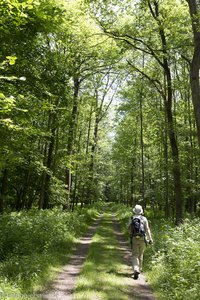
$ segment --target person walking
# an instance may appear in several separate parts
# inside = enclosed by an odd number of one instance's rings
[[[139,274],[142,272],[143,258],[146,243],[153,243],[153,241],[152,237],[147,218],[143,216],[143,209],[141,205],[136,205],[133,209],[133,211],[134,215],[130,218],[128,226],[128,228],[130,235],[131,241],[132,255],[132,259],[133,273],[134,279],[138,279]]]

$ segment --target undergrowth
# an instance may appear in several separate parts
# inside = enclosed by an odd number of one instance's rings
[[[65,212],[59,209],[49,210],[36,210],[17,212],[6,214],[0,217],[0,297],[2,300],[23,299],[39,299],[40,297],[35,292],[40,286],[44,286],[48,281],[56,272],[56,268],[67,262],[71,252],[78,238],[82,235],[97,216],[98,212],[101,208],[101,204],[90,208],[76,209],[73,213]]]
[[[148,218],[154,241],[153,246],[147,246],[144,257],[144,270],[148,277],[150,283],[154,289],[159,299],[166,300],[186,300],[184,299],[196,300],[200,300],[200,289],[199,285],[200,279],[200,223],[198,218],[189,219],[185,219],[182,225],[175,227],[171,221],[160,218]],[[128,220],[132,213],[131,209],[121,205],[115,207],[117,211],[117,215],[128,238],[127,225]]]

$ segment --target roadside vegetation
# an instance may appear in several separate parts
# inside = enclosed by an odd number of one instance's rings
[[[53,279],[63,264],[67,263],[79,237],[83,235],[105,204],[101,203],[82,209],[76,208],[74,212],[66,212],[58,209],[48,210],[33,210],[4,214],[0,220],[0,295],[2,300],[25,299],[40,299],[39,290],[48,285],[48,281]],[[183,300],[188,297],[192,300],[200,300],[200,291],[199,287],[200,275],[200,223],[198,218],[185,219],[183,224],[175,227],[172,220],[166,220],[160,216],[155,218],[151,215],[151,211],[147,209],[145,213],[148,217],[154,241],[153,245],[148,245],[145,252],[144,265],[144,270],[149,282],[160,300]],[[126,300],[126,279],[122,275],[125,271],[121,254],[118,250],[116,237],[111,225],[111,215],[108,211],[110,206],[112,212],[116,214],[128,241],[127,222],[132,212],[130,207],[120,204],[112,204],[107,207],[105,215],[93,238],[87,258],[82,268],[75,293],[75,300],[86,299],[92,299],[94,295],[103,299],[109,299],[109,295],[116,295],[116,299]]]
[[[39,298],[34,291],[47,284],[48,281],[54,277],[61,266],[68,261],[72,250],[75,246],[78,238],[82,235],[97,216],[100,205],[95,205],[91,208],[76,209],[74,212],[65,212],[59,209],[49,210],[32,210],[28,212],[15,212],[8,214],[4,214],[0,219],[0,297],[2,300],[23,299],[25,294],[27,299]]]
[[[172,220],[167,220],[161,217],[155,218],[150,216],[150,211],[147,210],[146,214],[148,218],[153,236],[154,242],[152,246],[148,245],[145,252],[144,265],[144,270],[148,278],[149,282],[158,296],[159,300],[183,300],[188,298],[191,300],[196,300],[200,299],[200,290],[199,286],[200,278],[200,225],[199,218],[185,219],[183,224],[176,227],[173,224]],[[125,206],[119,205],[117,211],[117,215],[122,225],[124,231],[128,240],[128,234],[126,228],[127,221],[131,214],[131,209]]]

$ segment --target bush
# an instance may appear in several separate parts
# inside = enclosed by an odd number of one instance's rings
[[[20,290],[24,293],[32,293],[36,284],[40,285],[47,281],[51,273],[51,267],[60,265],[65,263],[69,256],[77,238],[84,234],[88,227],[97,216],[100,207],[94,207],[89,208],[77,209],[72,213],[62,211],[58,209],[41,211],[35,210],[19,212],[3,215],[0,220],[0,273],[2,274],[0,278],[0,294],[2,298],[12,284],[18,295]],[[7,297],[6,299],[12,299]]]
[[[200,228],[199,219],[195,219],[193,220],[185,220],[184,224],[178,227],[174,227],[167,224],[163,226],[162,236],[159,243],[160,245],[152,258],[152,269],[149,275],[152,283],[162,296],[162,299],[171,299],[182,300],[188,297],[192,300],[196,300],[200,299],[200,291],[199,287],[200,275]]]
[[[159,218],[155,219],[150,219],[148,218],[154,241],[153,245],[146,248],[144,260],[144,268],[147,274],[150,283],[158,294],[160,299],[167,300],[184,300],[188,298],[191,300],[200,300],[200,290],[199,286],[200,278],[200,224],[199,219],[186,220],[181,226],[177,227],[174,226],[172,221]],[[131,214],[131,209],[121,205],[114,205],[117,212],[117,216],[127,237],[128,242],[127,222]]]

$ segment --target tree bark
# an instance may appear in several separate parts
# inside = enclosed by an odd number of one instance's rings
[[[160,22],[159,15],[159,5],[157,1],[153,2],[154,6],[154,10],[150,2],[148,0],[149,7],[153,17],[157,21],[159,28],[159,34],[161,39],[163,56],[163,61],[160,65],[163,67],[166,80],[166,91],[167,95],[163,95],[164,97],[164,103],[166,114],[167,119],[168,133],[172,154],[173,164],[173,169],[174,187],[175,195],[176,217],[176,224],[182,223],[183,215],[183,207],[182,194],[181,179],[180,166],[178,146],[175,131],[172,108],[173,96],[172,83],[171,72],[168,61],[167,56],[167,44],[166,40],[165,33],[163,26]]]
[[[75,133],[77,116],[78,110],[78,97],[80,85],[80,81],[78,77],[74,77],[73,79],[74,83],[74,89],[73,102],[73,106],[70,120],[69,125],[68,137],[67,150],[67,154],[70,159],[71,154],[72,156],[73,142]],[[66,170],[65,177],[65,181],[67,186],[68,192],[68,196],[66,204],[66,207],[68,207],[70,203],[70,199],[72,180],[71,171],[69,167],[67,167]]]
[[[50,172],[52,171],[53,161],[54,152],[54,148],[56,136],[56,125],[58,110],[57,112],[57,107],[59,103],[59,102],[58,98],[55,102],[55,111],[51,111],[49,112],[48,121],[48,131],[50,134],[50,138],[45,142],[44,153],[44,166],[48,169],[43,171],[41,183],[41,189],[39,203],[39,209],[45,209],[49,208],[50,204],[50,184],[51,176]]]
[[[6,195],[7,189],[8,176],[8,172],[6,168],[5,168],[3,172],[2,182],[0,194],[0,213],[3,213],[4,207],[4,200]]]
[[[50,185],[51,175],[49,172],[53,171],[52,170],[53,159],[53,155],[55,140],[55,130],[56,132],[55,124],[53,124],[51,131],[51,135],[48,152],[47,157],[47,164],[46,166],[49,171],[48,173],[46,173],[45,181],[44,186],[44,192],[43,205],[43,209],[46,209],[50,207]],[[54,119],[54,121],[53,123],[56,121]],[[56,118],[56,116],[53,117]]]
[[[192,60],[190,64],[190,82],[192,94],[192,98],[194,109],[195,116],[197,127],[197,131],[199,147],[200,147],[200,84],[199,80],[200,62],[200,29],[199,31],[200,25],[199,16],[200,10],[196,0],[187,0],[189,6],[189,10],[191,18],[193,34],[194,42],[194,49],[193,56]]]
[[[143,95],[142,94],[142,90],[141,92],[139,101],[140,111],[140,137],[141,155],[141,189],[142,205],[146,204],[145,203],[144,194],[145,196],[145,184],[144,163],[144,150],[143,133],[143,108],[142,99]]]

